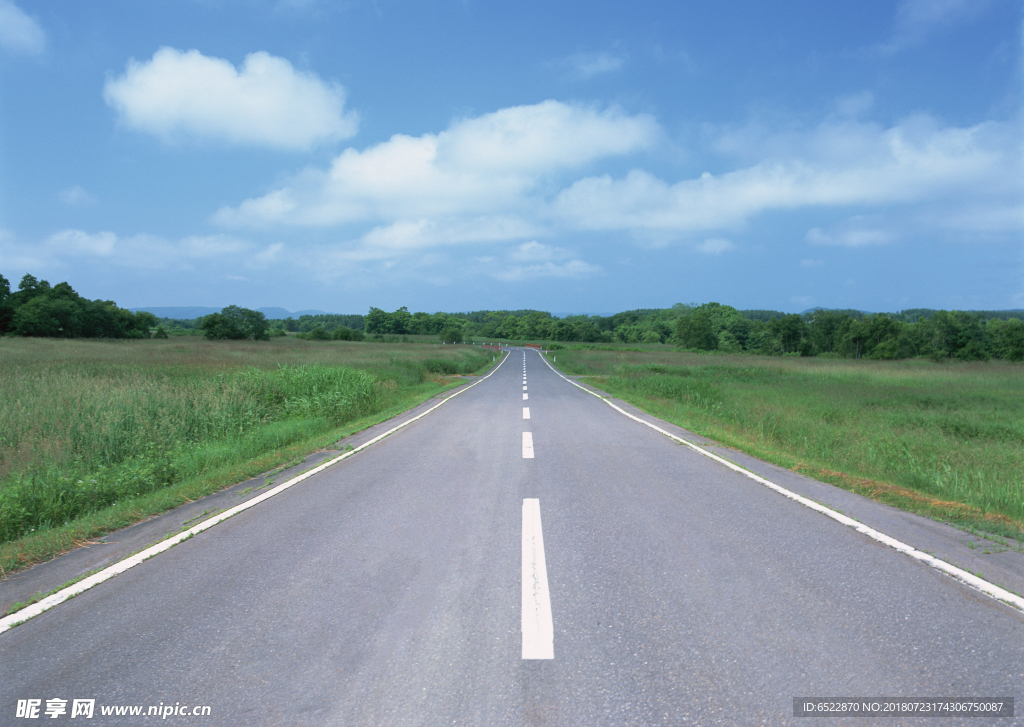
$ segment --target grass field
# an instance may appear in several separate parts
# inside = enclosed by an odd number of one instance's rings
[[[775,463],[889,503],[965,527],[1018,538],[1024,535],[1024,366],[1005,362],[936,364],[926,361],[877,362],[810,358],[703,355],[669,351],[570,350],[556,350],[557,364],[565,373],[601,377],[584,380],[651,413],[700,434]]]
[[[112,529],[282,464],[336,441],[344,434],[407,408],[460,381],[451,376],[479,372],[492,363],[492,355],[468,346],[306,341],[291,338],[259,342],[213,342],[191,337],[142,341],[102,341],[7,338],[0,338],[0,542],[0,568],[10,571]]]

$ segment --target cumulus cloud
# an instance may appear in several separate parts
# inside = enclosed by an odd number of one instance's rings
[[[210,262],[227,262],[253,269],[264,268],[275,262],[283,251],[281,242],[262,247],[250,241],[225,234],[186,237],[174,241],[148,234],[121,236],[111,231],[88,232],[80,229],[63,229],[38,242],[26,242],[11,234],[0,235],[0,257],[8,268],[39,270],[61,270],[73,265],[87,265],[92,263],[138,270],[195,270]]]
[[[118,238],[113,232],[105,231],[91,234],[81,230],[73,229],[67,229],[54,234],[46,241],[45,246],[54,253],[76,256],[87,256],[110,257],[113,253]]]
[[[717,175],[708,174],[670,184],[639,168],[617,179],[609,175],[583,178],[558,194],[553,203],[554,214],[576,229],[687,232],[741,228],[755,215],[772,210],[790,210],[809,207],[932,205],[946,209],[972,209],[981,204],[1020,210],[1024,181],[1021,175],[1021,144],[1011,123],[987,122],[965,128],[940,126],[934,119],[919,115],[887,129],[874,124],[853,121],[827,122],[805,133],[788,132],[764,139],[760,142],[732,139],[726,147],[743,156],[756,156],[758,146],[763,158],[753,165]]]
[[[655,121],[647,115],[631,116],[614,107],[603,111],[547,100],[537,105],[511,107],[477,117],[457,120],[443,132],[415,137],[400,135],[361,151],[350,148],[335,158],[328,169],[307,169],[281,188],[217,212],[213,219],[227,228],[273,224],[328,226],[370,221],[392,222],[453,216],[514,215],[536,208],[545,183],[556,175],[609,156],[627,153],[651,146],[660,132]]]
[[[580,278],[587,277],[603,272],[600,267],[572,257],[570,253],[564,249],[539,243],[535,241],[529,241],[518,246],[507,255],[507,260],[498,267],[490,272],[491,276],[506,282],[521,282],[545,277],[562,278]]]
[[[346,235],[317,253],[334,271],[369,265],[382,266],[422,259],[444,248],[512,242],[529,246],[501,258],[482,273],[506,280],[595,274],[600,269],[570,256],[526,260],[521,257],[548,248],[536,241],[581,232],[624,232],[639,245],[659,246],[692,239],[695,253],[722,255],[736,248],[733,240],[759,215],[777,211],[826,210],[849,219],[815,228],[805,235],[809,244],[856,247],[892,244],[921,232],[957,229],[973,239],[1018,233],[1024,226],[1024,182],[1021,141],[1012,123],[988,122],[968,127],[948,126],[922,114],[888,127],[852,118],[870,105],[870,94],[859,94],[839,102],[846,108],[814,127],[775,130],[755,125],[723,132],[712,144],[718,152],[736,158],[732,170],[675,181],[664,180],[639,167],[615,178],[609,174],[580,177],[579,173],[603,161],[653,147],[661,138],[661,130],[652,118],[551,101],[454,121],[445,131],[416,137],[400,135],[364,149],[346,149],[325,168],[308,168],[267,194],[218,211],[213,220],[228,228],[263,227],[346,229]]]
[[[494,242],[519,239],[542,233],[540,227],[525,220],[513,217],[493,217],[405,220],[373,228],[359,238],[358,243],[372,256],[386,256],[398,251],[428,248],[439,246]]]
[[[208,138],[242,144],[297,150],[307,149],[322,142],[348,138],[357,133],[358,121],[356,114],[344,111],[345,93],[340,86],[324,82],[312,73],[297,71],[287,60],[262,52],[250,53],[238,70],[227,60],[205,56],[196,50],[182,51],[164,46],[149,61],[139,62],[132,59],[121,76],[108,79],[103,90],[106,102],[118,112],[121,122],[127,127],[152,134],[168,141],[184,138]]]
[[[514,265],[493,273],[493,277],[506,282],[520,282],[544,277],[563,278],[577,278],[588,277],[601,272],[601,267],[575,259],[560,263],[549,261],[527,265]]]
[[[574,76],[583,79],[589,79],[595,76],[620,70],[624,65],[626,58],[621,55],[608,52],[590,53],[581,52],[572,55],[565,59],[564,64],[570,68]]]
[[[14,3],[9,0],[0,0],[0,48],[12,55],[38,55],[44,51],[46,42],[45,33],[37,22],[23,11]]]

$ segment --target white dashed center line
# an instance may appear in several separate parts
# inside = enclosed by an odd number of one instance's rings
[[[526,391],[527,390],[527,386],[525,385],[523,385],[523,391]]]
[[[522,520],[522,659],[553,659],[553,623],[544,551],[539,499],[523,499]]]
[[[531,432],[522,432],[522,458],[534,458],[534,454],[532,434]]]
[[[528,395],[527,393],[523,393],[523,400],[528,400]]]
[[[523,407],[523,419],[530,419],[530,412],[529,407]]]

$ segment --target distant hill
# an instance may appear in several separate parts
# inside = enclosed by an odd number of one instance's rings
[[[312,309],[302,310],[294,312],[290,312],[285,309],[277,307],[265,307],[257,309],[264,313],[268,320],[285,319],[290,317],[297,318],[303,315],[334,315],[325,311]]]
[[[153,314],[159,318],[165,318],[181,320],[188,320],[193,319],[214,313],[220,312],[221,308],[213,308],[205,307],[192,306],[188,307],[144,307],[129,309],[133,312],[145,311]]]
[[[192,306],[186,307],[144,307],[129,309],[133,312],[144,311],[149,312],[160,318],[179,320],[191,320],[214,313],[220,312],[223,308],[216,308]],[[292,313],[285,309],[278,307],[264,307],[256,309],[264,314],[269,320],[284,319],[291,317],[296,318],[302,315],[325,315],[325,311],[317,310],[304,310]]]
[[[551,315],[556,318],[565,318],[583,315],[583,316],[596,317],[610,317],[616,314],[615,313],[609,312],[587,313],[551,312]]]

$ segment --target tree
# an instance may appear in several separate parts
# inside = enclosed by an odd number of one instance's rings
[[[206,338],[213,340],[240,340],[251,338],[258,341],[269,340],[268,324],[263,313],[233,305],[225,308],[219,313],[211,314],[202,318],[199,327],[203,331]]]
[[[851,318],[846,312],[831,310],[818,309],[808,314],[807,321],[811,343],[819,352],[828,353],[836,353]]]
[[[731,331],[727,330],[723,330],[719,335],[718,350],[728,353],[738,353],[742,352],[742,348],[739,342]]]
[[[862,320],[853,320],[849,326],[843,340],[844,347],[849,352],[854,354],[855,359],[860,359],[864,350],[864,345],[869,333],[867,324]]]
[[[70,301],[51,299],[45,296],[36,296],[19,307],[14,315],[13,328],[18,335],[37,337],[74,337],[80,328],[79,308]]]
[[[371,334],[381,334],[390,332],[390,316],[386,312],[379,308],[371,307],[365,319],[365,332]]]
[[[31,299],[40,295],[44,295],[51,290],[50,284],[46,280],[40,281],[30,274],[25,274],[19,284],[18,292],[21,296],[21,301],[26,301]]]
[[[463,328],[451,326],[446,328],[440,333],[439,337],[442,342],[449,344],[461,342],[464,338]]]
[[[412,316],[406,307],[404,306],[390,314],[390,329],[389,333],[402,335],[411,333],[412,323]]]
[[[696,308],[679,318],[676,327],[675,338],[677,343],[686,349],[705,350],[716,350],[718,346],[718,338],[713,329],[710,316],[707,311],[700,308]]]
[[[13,303],[10,299],[11,294],[9,281],[0,274],[0,336],[10,330],[14,315],[14,307]]]
[[[807,331],[807,325],[799,314],[789,314],[769,322],[770,329],[783,353],[797,352]]]
[[[1024,321],[1017,319],[1000,320],[992,319],[987,323],[995,354],[1000,357],[1012,361],[1024,361]]]

